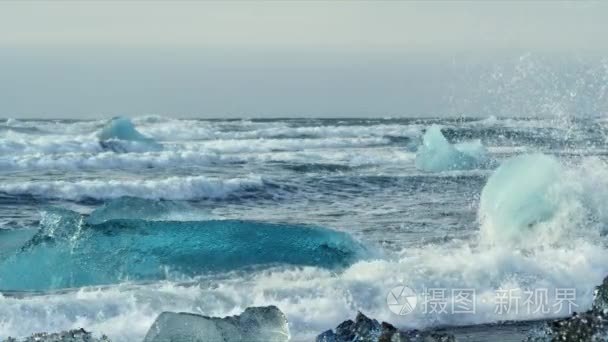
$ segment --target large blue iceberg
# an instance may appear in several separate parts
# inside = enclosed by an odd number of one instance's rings
[[[115,117],[108,122],[99,133],[98,136],[100,143],[103,148],[117,152],[146,151],[152,150],[153,151],[162,149],[162,146],[153,139],[142,134],[136,130],[131,120],[125,117]]]
[[[86,216],[64,209],[54,209],[49,211],[41,222],[40,232],[16,253],[0,261],[0,290],[45,290],[116,283],[127,280],[134,281],[147,281],[235,270],[239,268],[266,265],[308,265],[327,268],[337,268],[347,266],[367,254],[366,249],[346,233],[317,227],[232,220],[182,221],[150,221],[139,219],[112,219],[98,223],[88,223]]]
[[[562,171],[559,162],[553,157],[541,154],[531,154],[518,156],[503,162],[499,168],[491,175],[481,193],[479,212],[483,235],[488,241],[496,243],[514,242],[526,237],[526,232],[530,231],[539,223],[549,220],[558,211],[558,205],[556,197],[553,191],[562,177]]]
[[[464,170],[473,169],[486,166],[491,163],[486,150],[479,140],[455,144],[451,144],[443,135],[439,125],[433,125],[426,130],[426,132],[423,137],[423,141],[417,152],[415,164],[418,169],[427,172],[437,172],[455,170]]]

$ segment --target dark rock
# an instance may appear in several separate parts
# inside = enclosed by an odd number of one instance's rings
[[[605,314],[608,309],[608,277],[606,277],[601,285],[596,287],[594,295],[594,299],[592,307],[593,311],[601,312]]]
[[[555,320],[547,323],[542,327],[531,333],[526,341],[530,342],[553,341],[574,341],[581,342],[606,341],[608,322],[604,316],[592,310],[581,314],[575,313],[570,318]]]
[[[337,342],[336,335],[333,331],[334,330],[328,330],[317,336],[315,341],[318,342]]]
[[[380,335],[378,339],[378,342],[391,342],[392,336],[399,330],[390,324],[382,321],[381,326]]]
[[[371,319],[364,315],[360,312],[358,312],[355,321],[354,329],[355,335],[358,338],[357,341],[376,341],[380,335],[380,329],[381,325],[377,320]]]
[[[596,288],[594,301],[592,305],[592,309],[583,313],[575,313],[570,317],[547,322],[544,326],[532,332],[526,341],[530,342],[553,341],[574,341],[581,342],[604,341],[608,340],[608,277],[606,277],[601,285]]]
[[[445,333],[429,332],[424,332],[416,330],[412,330],[408,331],[399,331],[392,336],[391,342],[455,342],[456,340],[454,336],[450,334]]]
[[[355,337],[355,324],[352,320],[348,320],[343,322],[336,327],[336,331],[335,333],[337,342],[338,341],[352,341]]]
[[[317,336],[316,342],[452,342],[456,340],[453,335],[433,332],[421,332],[416,330],[404,331],[400,331],[391,324],[384,322],[380,323],[376,320],[370,318],[359,312],[356,317],[355,321],[349,320],[343,322],[336,327],[335,331],[329,330]]]
[[[9,337],[5,342],[111,342],[105,335],[100,338],[94,338],[91,333],[86,331],[83,329],[76,329],[74,330],[65,331],[57,333],[37,333],[31,336],[21,340]]]

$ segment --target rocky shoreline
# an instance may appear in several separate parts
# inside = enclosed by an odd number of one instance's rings
[[[429,331],[425,332],[415,330],[401,331],[389,323],[385,322],[379,323],[377,320],[369,318],[359,311],[354,321],[350,320],[344,321],[333,330],[328,330],[316,337],[316,342],[340,342],[361,341],[394,342],[451,342],[456,341],[454,336],[450,334]]]
[[[18,340],[10,337],[4,341],[6,342],[110,342],[110,340],[105,336],[98,338],[93,337],[92,333],[84,330],[85,329],[76,329],[74,330],[64,331],[56,333],[36,333],[31,336],[24,339]]]
[[[159,315],[142,342],[234,342],[238,341],[261,342],[286,342],[290,340],[287,318],[276,306],[267,306],[265,307],[249,307],[240,315],[218,318],[189,313],[164,312]],[[592,309],[582,313],[575,313],[570,317],[554,320],[538,321],[522,341],[527,342],[564,341],[591,342],[608,340],[608,276],[601,285],[597,286]],[[422,331],[416,330],[399,330],[390,323],[378,321],[359,312],[354,320],[345,320],[334,329],[325,331],[316,337],[315,342],[451,342],[461,340],[454,334],[444,329]],[[24,339],[15,339],[10,337],[4,342],[111,342],[106,336],[98,338],[83,329],[78,329],[56,333],[38,333]]]

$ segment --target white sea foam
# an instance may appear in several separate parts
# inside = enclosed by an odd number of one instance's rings
[[[520,247],[503,244],[491,246],[476,239],[411,247],[382,259],[359,262],[338,273],[313,267],[276,269],[246,273],[234,273],[218,278],[200,278],[186,285],[170,282],[134,286],[125,284],[98,289],[16,299],[9,297],[0,298],[0,316],[9,318],[0,322],[0,336],[23,336],[35,331],[64,329],[82,327],[107,334],[115,341],[131,341],[141,339],[157,314],[165,310],[197,312],[208,315],[221,316],[238,313],[248,306],[275,304],[287,314],[295,340],[308,340],[315,334],[334,326],[359,310],[378,319],[388,321],[405,328],[445,325],[477,324],[507,320],[536,319],[568,315],[568,305],[560,305],[555,293],[559,289],[572,289],[576,291],[574,311],[587,310],[591,305],[593,289],[608,272],[608,253],[598,236],[602,225],[592,225],[593,230],[583,230],[576,236],[561,240],[548,237],[541,231],[527,237],[529,242]],[[568,216],[554,215],[543,223],[556,229],[574,230],[582,223],[574,213],[587,214],[593,213],[589,219],[601,222],[606,218],[595,210],[604,206],[608,182],[598,182],[608,171],[606,165],[598,159],[590,159],[575,167],[567,168],[566,188],[576,192],[561,194],[581,198],[583,202],[567,201],[562,204],[572,204],[571,208],[562,207]],[[420,292],[430,288],[445,290],[446,313],[432,314],[422,305],[408,316],[397,316],[391,313],[386,303],[386,295],[390,289],[402,283]],[[454,299],[452,290],[474,289],[476,294],[475,313],[453,313],[450,306]],[[518,299],[509,310],[498,310],[497,291],[508,291]],[[547,302],[524,304],[527,291],[547,290]],[[537,310],[542,303],[550,311],[544,312]],[[590,184],[595,184],[595,191],[591,191]]]
[[[88,290],[17,299],[8,297],[0,298],[0,316],[8,318],[0,322],[0,336],[23,336],[35,331],[50,331],[81,327],[109,335],[116,342],[140,340],[158,313],[166,310],[193,312],[216,316],[236,314],[248,306],[276,304],[287,315],[295,341],[310,340],[312,336],[336,325],[344,319],[355,316],[357,309],[377,319],[388,321],[405,328],[452,324],[457,325],[483,323],[512,319],[531,319],[567,315],[567,306],[557,312],[554,291],[559,288],[576,289],[576,310],[584,310],[590,307],[593,287],[608,273],[608,251],[592,243],[579,241],[570,246],[538,250],[532,253],[519,253],[507,248],[489,249],[477,249],[466,244],[434,245],[408,249],[395,259],[364,261],[353,265],[341,273],[310,267],[261,271],[247,274],[235,273],[223,279],[199,279],[197,283],[187,286],[169,282],[131,287],[125,284],[92,291]],[[397,316],[391,313],[386,303],[386,296],[393,287],[404,284],[420,292],[425,288],[446,289],[447,314],[425,314],[422,306],[408,316]],[[551,313],[534,312],[520,302],[508,312],[496,313],[496,290],[518,290],[523,289],[547,289],[549,296],[547,305]],[[476,313],[451,314],[452,290],[463,289],[476,289]],[[524,297],[523,292],[514,292]]]
[[[363,125],[322,125],[296,126],[284,121],[273,121],[255,122],[246,120],[230,121],[216,121],[185,119],[178,119],[161,116],[150,115],[133,117],[132,121],[138,130],[158,140],[172,141],[177,140],[237,139],[278,138],[296,138],[305,136],[310,138],[347,137],[370,137],[397,136],[416,138],[421,136],[424,125],[411,123],[382,123]],[[95,133],[102,129],[109,119],[98,120],[69,122],[54,120],[26,120],[9,119],[4,125],[35,128],[43,132],[54,134],[77,135]],[[554,119],[533,119],[523,120],[519,119],[491,117],[474,121],[460,123],[465,126],[494,126],[510,128],[554,128],[558,122]]]
[[[150,179],[146,180],[136,179],[104,180],[81,180],[73,182],[65,181],[33,181],[18,183],[6,183],[0,184],[0,192],[12,195],[30,195],[35,197],[64,199],[69,200],[96,199],[100,200],[117,198],[124,196],[137,197],[147,199],[187,200],[210,198],[222,198],[240,190],[254,189],[263,187],[263,180],[259,177],[253,176],[246,178],[220,179],[210,178],[203,176],[193,176],[191,177],[173,177],[162,179]]]
[[[68,122],[61,120],[26,120],[8,119],[6,125],[10,127],[13,126],[32,128],[36,130],[31,132],[32,134],[39,133],[43,133],[61,135],[71,135],[88,134],[96,132],[104,125],[107,120],[68,121]]]
[[[101,152],[97,153],[34,154],[20,155],[8,155],[0,157],[0,170],[63,170],[67,171],[82,170],[99,170],[116,169],[133,170],[149,168],[167,168],[236,163],[244,160],[234,156],[222,156],[215,153],[205,153],[190,151],[164,151],[160,152],[128,153]]]
[[[251,152],[226,153],[217,148],[213,150],[193,145],[183,148],[179,145],[171,145],[163,151],[135,153],[118,153],[105,151],[97,153],[83,152],[54,153],[50,154],[41,153],[29,154],[9,154],[0,156],[0,170],[8,171],[13,170],[61,170],[66,171],[89,170],[134,170],[152,168],[182,168],[232,164],[250,162],[280,162],[310,164],[334,164],[352,167],[382,165],[393,165],[411,169],[416,154],[405,151],[400,147],[389,147],[385,146],[371,147],[329,148],[270,152],[261,147],[256,148],[252,147],[227,147],[223,150],[255,150]],[[265,147],[271,147],[270,143]]]
[[[490,116],[485,118],[462,123],[463,126],[484,127],[493,127],[516,128],[524,129],[525,128],[556,128],[559,118],[528,118],[524,120],[515,118],[503,117]]]
[[[102,150],[94,134],[84,135],[33,135],[9,131],[0,136],[0,154],[5,155],[42,153],[49,154],[77,152],[87,152],[91,153],[98,152]]]
[[[254,138],[250,139],[225,139],[194,141],[178,141],[166,142],[162,144],[164,150],[183,151],[195,151],[203,153],[218,153],[222,154],[233,153],[286,151],[300,151],[308,149],[347,148],[386,145],[390,143],[389,139],[381,137],[354,137],[348,138],[333,137],[329,138],[287,139]],[[0,155],[11,156],[29,154],[96,153],[104,152],[95,133],[84,135],[44,135],[34,136],[27,134],[12,132],[5,132],[0,138]],[[137,142],[120,141],[121,145],[125,145],[124,152],[145,152],[156,151],[145,146],[137,146]]]
[[[372,317],[390,322],[404,328],[485,323],[507,320],[537,319],[568,315],[568,305],[561,305],[555,293],[560,289],[576,290],[573,311],[587,310],[591,306],[593,289],[608,272],[608,250],[604,248],[600,232],[607,218],[605,208],[608,181],[604,181],[608,168],[600,159],[591,158],[576,166],[565,166],[564,189],[560,213],[544,219],[543,226],[527,235],[527,244],[488,244],[484,237],[411,247],[382,259],[361,261],[338,273],[314,267],[288,268],[233,273],[212,278],[182,279],[178,282],[164,282],[137,286],[124,284],[97,289],[82,289],[78,291],[17,298],[5,296],[0,301],[0,336],[24,336],[36,331],[51,331],[82,327],[108,335],[116,342],[140,340],[158,313],[166,310],[195,312],[217,316],[236,314],[248,306],[275,304],[287,314],[295,341],[304,341],[354,315],[358,309]],[[408,316],[393,315],[386,304],[387,293],[396,285],[407,285],[420,293],[429,288],[444,290],[447,313],[433,314],[422,304]],[[455,298],[451,290],[474,289],[476,298],[474,313],[453,313],[451,306]],[[499,310],[498,291],[510,291],[517,301],[510,302],[510,309]],[[547,291],[547,302],[524,303],[529,291]],[[556,231],[578,231],[564,239],[554,239],[542,227]],[[178,193],[173,187],[144,188],[151,193]],[[59,193],[68,193],[73,190],[58,186]],[[121,183],[119,189],[130,189]],[[545,313],[539,307],[549,309]]]
[[[608,250],[603,246],[605,239],[601,234],[608,221],[608,167],[599,158],[586,158],[577,165],[564,165],[555,198],[560,208],[522,239],[503,246],[499,238],[510,239],[510,234],[500,234],[506,227],[496,227],[491,241],[484,236],[466,241],[458,240],[447,243],[415,246],[378,260],[360,261],[340,273],[312,267],[265,270],[199,279],[187,286],[172,282],[137,285],[124,284],[102,288],[24,297],[0,297],[0,337],[23,336],[39,331],[54,331],[81,327],[108,335],[115,342],[141,340],[153,320],[161,311],[186,311],[221,316],[240,313],[246,306],[275,304],[287,314],[296,341],[309,340],[316,334],[354,316],[358,310],[378,319],[391,322],[401,327],[421,327],[433,325],[485,323],[511,319],[535,319],[567,314],[566,308],[556,311],[555,290],[560,289],[576,289],[576,312],[590,308],[593,288],[608,274]],[[227,153],[243,154],[236,158],[316,162],[335,160],[344,164],[384,163],[393,160],[411,164],[412,153],[396,154],[392,150],[383,155],[371,147],[366,155],[358,148],[338,150],[359,138],[333,136],[316,139],[239,139],[235,137],[213,142],[166,143],[164,152],[119,155],[101,153],[97,146],[91,148],[85,141],[90,127],[74,127],[70,134],[28,138],[23,134],[8,137],[18,146],[12,152],[4,139],[0,144],[0,151],[7,153],[30,153],[23,156],[10,155],[15,159],[1,159],[7,167],[30,168],[56,167],[69,169],[73,166],[98,168],[105,162],[117,168],[139,168],[147,162],[159,167],[173,163],[204,164],[210,149],[225,159]],[[0,191],[16,194],[73,199],[88,197],[106,199],[127,195],[155,199],[188,199],[226,196],[247,189],[264,187],[264,182],[258,177],[223,180],[204,177],[176,177],[156,180],[89,180],[55,182],[39,181],[0,184]],[[391,288],[403,284],[420,291],[425,288],[445,288],[448,314],[426,315],[418,311],[406,316],[396,316],[387,308],[386,295]],[[475,314],[451,314],[452,289],[475,289],[477,298]],[[548,313],[533,312],[523,304],[525,294],[518,292],[520,288],[548,290]],[[178,134],[181,128],[161,133],[161,122],[175,122],[164,118],[148,118],[141,121],[133,120],[140,130],[156,138]],[[504,314],[497,313],[496,292],[511,289],[521,296],[516,308]],[[360,147],[368,147],[370,142],[386,140],[379,135],[362,142]],[[246,129],[257,130],[267,126],[249,123]],[[44,153],[66,153],[59,156],[45,158]],[[187,123],[220,128],[217,124]],[[288,129],[286,125],[275,125],[276,130]],[[491,171],[466,171],[485,175]],[[269,153],[278,149],[288,150],[280,153]]]
[[[421,127],[416,125],[387,124],[351,126],[314,126],[292,127],[283,122],[269,122],[262,124],[249,124],[244,127],[240,125],[238,130],[231,129],[230,123],[221,123],[210,121],[163,119],[157,121],[139,120],[135,119],[138,129],[144,133],[158,140],[168,141],[183,140],[237,139],[263,139],[286,138],[348,138],[393,136],[414,138],[420,136]]]
[[[370,146],[380,146],[388,144],[390,140],[383,138],[328,138],[324,139],[241,139],[219,140],[211,140],[194,143],[183,144],[183,146],[188,149],[203,151],[209,151],[217,153],[241,153],[262,152],[285,151],[300,151],[308,149],[347,148]]]
[[[311,164],[318,163],[343,165],[354,167],[370,165],[399,165],[405,167],[412,165],[415,157],[414,153],[404,152],[401,147],[392,148],[390,147],[360,147],[362,148],[339,149],[329,149],[306,151],[294,151],[244,154],[243,157],[265,161]]]

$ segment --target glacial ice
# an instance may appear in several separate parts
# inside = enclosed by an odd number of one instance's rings
[[[101,145],[104,149],[108,149],[117,152],[146,151],[157,151],[162,150],[162,146],[153,139],[142,134],[136,130],[134,125],[128,118],[122,117],[115,117],[106,124],[101,131],[98,136]]]
[[[36,231],[32,229],[0,229],[0,261],[8,257],[9,257],[17,251],[36,234]]]
[[[437,172],[453,170],[465,170],[477,168],[488,164],[489,160],[486,149],[479,140],[454,144],[449,143],[442,133],[439,125],[433,125],[426,130],[426,132],[423,137],[423,141],[416,154],[416,167],[422,171],[431,172]]]
[[[142,281],[191,277],[214,271],[228,271],[261,265],[308,265],[331,269],[348,266],[367,255],[367,249],[346,233],[317,227],[232,220],[176,221],[149,221],[138,219],[115,219],[96,224],[87,223],[85,216],[63,209],[59,211],[49,211],[41,221],[42,225],[38,234],[18,251],[0,262],[0,290],[43,290],[117,283],[125,280]],[[36,269],[36,272],[22,272],[28,269]]]
[[[286,317],[277,307],[272,306],[266,307],[249,307],[240,315],[222,318],[205,316],[188,313],[182,313],[164,312],[159,315],[149,330],[143,342],[162,342],[177,341],[200,342],[235,342],[239,341],[264,342],[281,342],[289,340],[290,335]]]
[[[135,141],[145,141],[152,139],[145,136],[136,130],[132,122],[128,118],[122,117],[115,117],[107,123],[99,134],[100,140],[108,140],[113,139]]]
[[[501,242],[516,241],[536,224],[550,219],[555,213],[557,209],[557,203],[551,192],[561,177],[561,166],[555,158],[547,155],[539,154],[530,154],[515,157],[503,162],[494,172],[488,180],[481,194],[479,212],[483,235],[492,242]]]

